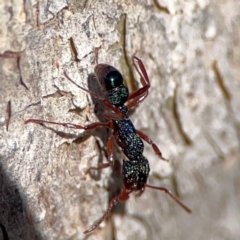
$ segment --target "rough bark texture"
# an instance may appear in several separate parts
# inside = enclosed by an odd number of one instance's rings
[[[108,131],[104,130],[87,133],[67,129],[61,126],[30,124],[25,125],[24,120],[31,118],[85,124],[98,120],[100,105],[63,77],[63,69],[79,84],[94,89],[98,88],[91,76],[97,61],[112,64],[120,70],[128,83],[133,85],[131,56],[136,53],[144,63],[150,78],[152,86],[147,99],[136,109],[131,117],[136,127],[151,137],[160,148],[164,156],[171,160],[170,165],[157,158],[152,149],[146,144],[144,155],[149,159],[151,168],[149,183],[158,186],[166,186],[194,211],[189,215],[161,191],[148,190],[139,198],[132,197],[124,204],[118,204],[111,217],[86,239],[169,239],[173,240],[220,239],[240,239],[240,187],[239,135],[240,107],[240,40],[240,2],[236,0],[207,0],[173,1],[155,0],[129,1],[57,0],[39,1],[1,1],[0,8],[1,35],[0,52],[0,112],[0,225],[0,240],[7,234],[10,239],[85,239],[83,231],[101,217],[108,205],[109,199],[120,190],[121,172],[117,161],[114,170],[110,168],[85,178],[85,169],[107,159],[101,147],[105,146]],[[7,129],[7,101],[11,101],[11,118]],[[140,79],[134,72],[136,81]]]

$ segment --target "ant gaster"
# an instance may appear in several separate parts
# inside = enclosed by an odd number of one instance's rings
[[[70,128],[89,130],[104,126],[113,130],[107,142],[108,162],[96,167],[91,167],[87,172],[92,169],[99,170],[113,165],[113,138],[114,138],[123,151],[127,159],[123,160],[122,171],[122,175],[124,186],[119,195],[112,199],[106,212],[94,225],[84,232],[86,234],[90,233],[95,230],[108,215],[115,204],[120,201],[126,201],[129,197],[130,193],[137,190],[139,196],[143,193],[146,187],[162,191],[166,193],[174,200],[185,210],[191,214],[191,210],[181,202],[166,188],[151,186],[146,183],[150,170],[149,164],[147,158],[143,155],[144,145],[142,139],[152,146],[154,151],[163,161],[169,161],[162,157],[162,153],[149,137],[140,131],[136,130],[132,122],[128,117],[128,113],[129,109],[137,105],[147,97],[150,86],[150,82],[144,66],[141,60],[135,56],[133,58],[135,67],[140,76],[140,80],[143,86],[129,95],[128,88],[124,85],[121,73],[115,68],[106,64],[98,64],[95,68],[95,74],[99,82],[107,94],[107,99],[97,95],[93,92],[82,87],[77,84],[64,72],[65,77],[79,88],[98,99],[112,111],[104,114],[109,121],[104,123],[102,122],[97,122],[84,126],[68,123],[61,123],[36,119],[29,119],[24,122],[27,123],[31,122],[36,123],[46,123],[59,125]]]

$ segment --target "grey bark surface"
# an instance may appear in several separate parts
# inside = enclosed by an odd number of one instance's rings
[[[240,239],[240,163],[239,159],[240,141],[240,103],[239,99],[240,89],[240,1],[235,0],[145,1],[89,1],[43,1],[0,1],[0,37],[0,203],[0,239],[4,239],[4,230],[10,239],[120,239],[161,239],[182,240],[213,239]],[[91,76],[97,61],[113,65],[122,72],[126,81],[131,82],[132,67],[131,58],[134,54],[141,58],[147,70],[151,83],[148,98],[138,106],[130,117],[137,128],[145,133],[160,147],[164,157],[170,159],[170,164],[159,160],[150,146],[146,144],[144,154],[150,162],[151,171],[148,184],[167,187],[192,210],[192,214],[188,214],[163,192],[147,189],[139,199],[132,196],[127,202],[114,209],[110,217],[92,235],[84,236],[83,232],[101,217],[113,195],[120,191],[121,171],[119,164],[124,157],[116,147],[116,162],[114,170],[110,168],[95,174],[84,176],[89,166],[95,166],[101,161],[106,162],[104,149],[109,131],[103,130],[87,132],[74,130],[54,125],[23,124],[26,119],[33,118],[86,125],[99,119],[98,114],[102,112],[101,105],[68,81],[63,74],[63,70],[80,85],[98,90],[97,84]],[[11,101],[11,115],[8,131],[6,130],[7,114],[7,101]],[[70,45],[70,37],[76,46],[77,57]],[[140,86],[138,75],[134,72],[136,83]],[[27,88],[21,83],[20,78],[26,84]]]

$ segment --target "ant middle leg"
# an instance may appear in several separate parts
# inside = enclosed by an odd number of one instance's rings
[[[114,163],[113,160],[113,147],[114,129],[112,120],[119,120],[120,118],[120,116],[115,113],[109,112],[108,112],[104,114],[106,118],[110,120],[109,123],[110,127],[108,125],[108,127],[112,129],[113,131],[108,139],[107,144],[107,163],[103,163],[96,167],[91,167],[86,171],[85,175],[90,174],[88,173],[92,170],[99,170],[97,171],[110,167],[111,165],[112,167]]]
[[[161,160],[169,162],[169,160],[164,158],[163,156],[162,158],[162,154],[160,150],[157,146],[147,135],[142,132],[138,130],[136,130],[136,131],[141,138],[149,144],[151,145],[156,155],[159,156],[159,157]]]
[[[98,171],[109,167],[113,165],[114,161],[113,163],[113,139],[114,135],[112,133],[108,139],[107,144],[107,161],[109,162],[105,163],[99,164],[100,165],[96,167],[92,167],[88,168],[88,169],[85,173],[85,175],[90,174],[88,173],[92,170],[96,170]]]

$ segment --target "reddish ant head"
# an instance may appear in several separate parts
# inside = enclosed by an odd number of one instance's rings
[[[143,156],[141,158],[135,161],[123,161],[123,167],[122,172],[124,185],[126,188],[127,189],[131,190],[136,191],[140,190],[141,191],[144,189],[150,170],[149,164],[147,159]]]
[[[117,69],[112,66],[105,64],[98,64],[95,68],[95,73],[97,78],[101,85],[104,89],[107,92],[109,101],[115,106],[117,107],[121,106],[127,101],[129,94],[128,88],[123,84],[123,78],[121,74]]]
[[[100,83],[105,90],[108,91],[120,86],[123,84],[123,78],[121,74],[117,69],[112,66],[105,64],[98,64],[95,68],[94,70],[97,77]]]

